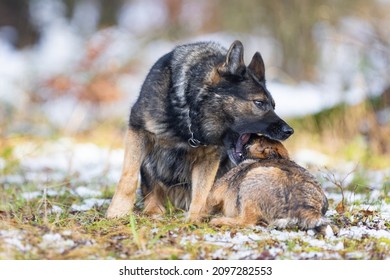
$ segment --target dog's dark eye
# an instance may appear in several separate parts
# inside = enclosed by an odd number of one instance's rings
[[[266,107],[266,103],[263,101],[259,100],[255,100],[253,101],[258,108],[263,109]]]

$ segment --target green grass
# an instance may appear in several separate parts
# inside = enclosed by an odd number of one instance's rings
[[[205,241],[205,235],[216,235],[226,233],[233,238],[238,234],[246,234],[267,235],[263,231],[259,231],[253,228],[214,228],[205,223],[195,225],[185,222],[183,213],[178,212],[155,218],[144,215],[140,210],[125,218],[109,220],[103,217],[107,207],[98,207],[85,212],[64,211],[63,213],[53,213],[47,212],[50,205],[59,204],[70,207],[75,201],[64,195],[52,198],[47,208],[43,207],[41,198],[34,199],[16,207],[1,212],[0,230],[15,231],[21,235],[21,242],[25,245],[31,246],[30,250],[22,252],[16,248],[5,248],[5,243],[1,243],[0,250],[8,253],[1,258],[24,259],[156,259],[211,259],[215,257],[213,253],[218,250],[223,250],[226,256],[234,252],[233,243],[226,247]],[[324,248],[310,245],[298,237],[285,240],[278,240],[274,238],[266,238],[243,245],[255,254],[261,254],[273,248],[283,248],[285,254],[290,253],[298,256],[303,253],[318,252],[325,252]],[[348,252],[367,252],[367,247],[371,247],[368,253],[372,258],[383,258],[385,253],[389,253],[390,240],[385,238],[376,239],[371,237],[365,237],[361,240],[355,240],[339,237],[344,244],[344,248],[338,252],[342,256],[346,256]],[[333,216],[331,220],[341,228],[356,226],[360,223],[368,224],[377,213],[368,211],[355,211]],[[47,234],[59,234],[64,241],[72,240],[74,245],[59,253],[55,248],[42,248],[42,238]],[[293,229],[285,232],[298,232]],[[22,204],[24,200],[17,200]],[[279,257],[286,258],[286,254]],[[321,236],[314,239],[322,239]]]
[[[185,213],[176,209],[167,201],[165,216],[151,217],[144,214],[141,209],[136,208],[132,215],[119,219],[106,219],[105,215],[108,205],[96,206],[87,211],[75,211],[70,207],[74,204],[82,204],[84,199],[73,192],[79,186],[98,185],[101,195],[97,199],[112,199],[116,184],[104,181],[104,176],[95,182],[80,182],[77,174],[69,175],[58,181],[48,181],[43,184],[38,184],[26,181],[26,169],[21,168],[20,163],[13,155],[15,147],[27,139],[19,139],[13,141],[0,142],[0,158],[6,159],[6,165],[0,172],[1,177],[15,175],[25,180],[21,182],[0,181],[0,259],[222,259],[226,258],[285,259],[298,259],[307,254],[317,253],[326,259],[333,254],[346,259],[355,258],[384,259],[390,255],[390,239],[372,236],[366,236],[356,239],[346,236],[339,236],[329,239],[318,236],[312,236],[294,229],[285,230],[278,233],[285,234],[289,233],[300,234],[289,238],[279,238],[272,229],[250,228],[211,227],[206,223],[192,224],[185,221]],[[336,198],[329,199],[330,209],[335,209],[340,200],[341,194],[346,192],[363,195],[363,199],[346,205],[345,212],[332,214],[330,220],[341,229],[347,231],[353,227],[363,227],[375,230],[390,230],[390,223],[380,218],[380,206],[378,211],[369,211],[361,206],[367,204],[378,207],[383,203],[390,204],[389,191],[389,182],[385,180],[381,189],[380,200],[371,200],[372,184],[367,172],[371,167],[386,166],[388,159],[381,155],[373,154],[374,164],[368,162],[365,152],[362,159],[355,171],[351,182],[338,181],[330,176],[321,179],[332,183],[326,190],[328,194],[337,194]],[[321,142],[323,138],[320,131],[309,136],[301,131],[310,126],[310,122],[322,130],[335,123],[333,118],[325,122],[326,115],[314,117],[306,124],[300,121],[296,131],[300,135],[298,140],[286,141],[286,146],[291,145],[292,151],[308,139],[313,142],[312,148],[319,146],[320,151],[325,152],[327,146]],[[362,147],[358,139],[349,144],[339,145],[336,152],[340,159],[358,157]],[[60,242],[71,245],[61,245],[64,250],[60,250],[55,246],[45,246],[44,239],[56,234],[60,235]],[[40,196],[30,199],[23,198],[23,193],[40,191]],[[328,247],[324,248],[310,243],[321,239]],[[91,140],[85,134],[82,141],[92,141],[99,132],[95,132]],[[56,195],[45,195],[45,189],[57,191]],[[56,206],[62,209],[62,213],[53,213],[52,209]],[[247,241],[237,244],[240,236],[247,237]],[[322,175],[332,171],[326,170],[316,171]],[[343,248],[333,249],[341,241]],[[105,141],[100,138],[99,143]],[[378,220],[384,222],[379,225]]]

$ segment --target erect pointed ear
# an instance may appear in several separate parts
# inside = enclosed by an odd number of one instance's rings
[[[232,44],[229,49],[226,56],[225,62],[219,67],[218,71],[223,75],[228,75],[241,76],[243,75],[246,68],[244,62],[243,55],[243,46],[241,42],[237,40],[232,43]]]
[[[255,76],[255,77],[261,81],[264,81],[265,79],[265,68],[264,63],[262,57],[259,52],[256,52],[251,61],[248,67],[250,70]]]

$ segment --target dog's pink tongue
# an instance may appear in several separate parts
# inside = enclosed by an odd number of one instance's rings
[[[236,144],[236,149],[235,147],[236,153],[242,154],[243,146],[249,141],[250,135],[249,133],[245,133],[241,135]]]

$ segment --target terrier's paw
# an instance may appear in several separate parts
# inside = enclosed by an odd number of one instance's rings
[[[187,213],[185,218],[186,222],[196,224],[203,222],[204,218],[203,216],[198,213]]]

